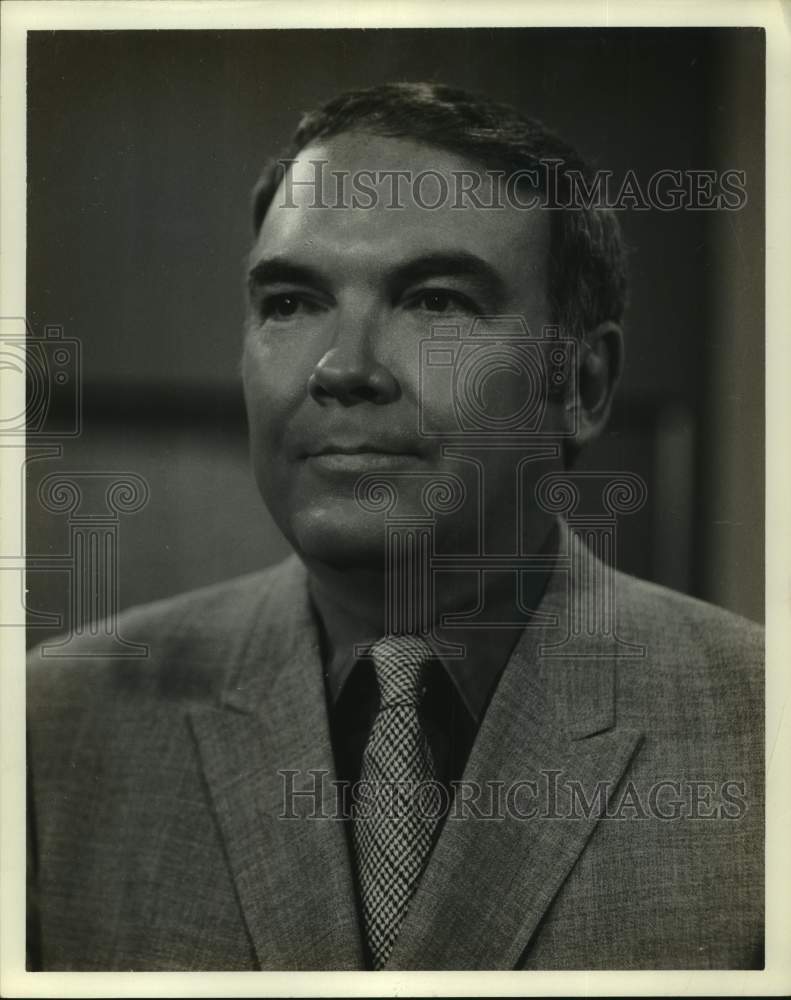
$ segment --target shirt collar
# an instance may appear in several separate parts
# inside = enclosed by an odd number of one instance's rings
[[[479,627],[454,629],[453,640],[463,642],[467,655],[458,659],[437,655],[437,659],[452,682],[463,703],[476,723],[480,723],[497,682],[523,630],[524,625],[503,626],[494,624],[491,628]],[[312,598],[313,611],[324,640],[324,667],[328,693],[332,707],[336,705],[359,658],[354,652],[362,646],[370,646],[381,637],[356,631],[347,617],[342,623],[336,620],[340,612],[331,607],[322,607],[320,611]],[[530,610],[535,609],[539,604],[545,590],[549,573],[536,580],[526,600]],[[347,642],[331,650],[327,635],[350,634],[350,626],[356,637],[355,642]],[[551,532],[545,544],[545,551],[557,550],[557,530]],[[427,637],[428,644],[432,646],[432,639]]]
[[[509,630],[500,630],[497,644],[492,643],[489,633],[482,631],[478,649],[472,649],[467,642],[467,656],[463,659],[444,659],[440,656],[435,657],[451,681],[465,707],[476,724],[480,722],[497,681],[522,630],[516,628]],[[358,659],[350,648],[336,654],[325,666],[325,673],[331,704],[336,705],[344,690]],[[430,637],[427,642],[432,645]]]

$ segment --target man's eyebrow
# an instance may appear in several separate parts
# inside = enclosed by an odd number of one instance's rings
[[[408,261],[396,268],[392,275],[393,283],[402,288],[425,280],[442,276],[466,276],[475,279],[485,290],[494,295],[503,295],[505,291],[505,281],[495,268],[481,257],[466,251],[460,251],[451,253],[441,252],[426,254]]]
[[[293,262],[283,258],[266,258],[259,261],[251,267],[248,273],[248,286],[251,290],[256,287],[279,283],[305,284],[325,288],[328,284],[327,279],[316,269],[310,266]]]
[[[504,280],[494,267],[482,258],[468,251],[428,253],[396,265],[388,276],[388,283],[399,291],[419,282],[438,277],[465,276],[474,279],[485,291],[494,296],[504,295],[506,290]],[[285,283],[303,284],[326,289],[331,282],[316,268],[280,257],[262,258],[249,269],[248,284],[251,290],[268,284]]]

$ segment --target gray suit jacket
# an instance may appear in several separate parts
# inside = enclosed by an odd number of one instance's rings
[[[535,628],[526,629],[502,675],[468,761],[463,780],[491,790],[501,781],[503,809],[476,808],[447,818],[392,951],[389,969],[624,969],[761,967],[763,899],[763,642],[761,629],[721,610],[617,573],[618,637],[644,647],[644,655],[622,657],[610,636],[569,636],[568,574],[557,571],[550,580]],[[294,557],[274,569],[127,612],[121,618],[121,634],[151,647],[145,660],[92,657],[52,658],[33,652],[28,681],[31,866],[31,954],[44,969],[139,970],[361,969],[363,953],[345,825],[333,819],[282,819],[286,768],[297,791],[332,778],[333,764],[318,644],[301,565]],[[301,816],[316,805],[311,796],[295,798]]]

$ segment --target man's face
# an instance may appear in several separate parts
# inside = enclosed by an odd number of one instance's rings
[[[522,316],[534,338],[550,320],[546,283],[549,230],[547,213],[514,209],[454,208],[451,196],[436,211],[423,207],[437,198],[438,185],[427,182],[414,201],[411,184],[401,185],[401,208],[392,208],[391,181],[367,185],[376,189],[373,207],[336,207],[334,188],[324,190],[325,207],[316,207],[314,160],[328,160],[324,182],[332,180],[328,171],[436,171],[454,183],[452,173],[479,168],[462,157],[411,141],[351,133],[305,149],[292,169],[291,199],[285,199],[282,184],[267,213],[251,255],[251,296],[243,358],[244,389],[249,418],[252,460],[259,489],[278,526],[305,560],[343,567],[382,565],[384,557],[384,516],[362,508],[355,497],[355,483],[364,473],[377,472],[398,491],[398,515],[424,515],[422,496],[430,474],[451,473],[464,481],[468,498],[457,511],[436,517],[436,538],[439,551],[472,552],[483,532],[488,552],[514,551],[518,521],[524,552],[541,543],[548,524],[532,502],[532,482],[558,462],[533,462],[514,497],[514,451],[486,448],[465,456],[442,454],[443,441],[458,441],[459,418],[450,379],[445,390],[420,393],[420,349],[438,323],[459,326],[462,339],[477,316]],[[518,368],[499,365],[480,382],[481,404],[496,417],[518,412],[531,388]],[[562,426],[560,406],[550,403],[542,429]],[[481,502],[483,461],[488,485]],[[488,201],[485,175],[479,196]]]

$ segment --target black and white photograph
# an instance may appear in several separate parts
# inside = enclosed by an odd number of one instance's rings
[[[259,995],[483,994],[512,972],[506,992],[536,995],[541,973],[584,973],[567,992],[606,993],[599,973],[637,973],[633,996],[660,991],[665,973],[722,974],[716,992],[768,992],[790,973],[777,928],[789,871],[771,815],[789,811],[778,732],[789,681],[774,652],[787,618],[788,529],[770,492],[787,463],[783,416],[772,417],[766,387],[789,354],[772,352],[773,223],[790,215],[777,190],[770,64],[789,37],[767,29],[767,4],[665,24],[620,17],[551,23],[545,5],[524,3],[520,18],[402,20],[267,20],[266,4],[235,22],[227,4],[188,4],[217,21],[146,20],[121,4],[66,4],[76,16],[37,25],[29,2],[6,16],[32,15],[5,71],[25,81],[17,116],[24,153],[3,229],[23,239],[5,275],[0,344],[3,377],[25,387],[3,403],[0,446],[19,509],[4,518],[2,636],[12,664],[14,805],[20,807],[15,931],[22,996],[36,996],[40,974],[111,973],[321,973],[317,980],[261,980]],[[421,981],[397,974],[493,974]],[[713,980],[691,978],[682,990],[710,992]],[[195,983],[177,995],[218,995]],[[778,564],[787,597],[773,597]]]

